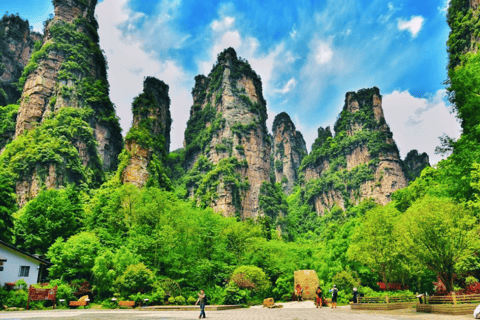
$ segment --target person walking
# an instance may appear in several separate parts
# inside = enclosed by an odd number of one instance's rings
[[[359,293],[356,287],[354,288],[353,289],[353,303],[357,304],[358,302],[358,297]]]
[[[199,304],[200,306],[201,311],[200,314],[199,319],[202,318],[202,314],[204,319],[205,317],[206,319],[205,310],[206,298],[205,291],[202,289],[198,295],[198,299],[195,305]]]
[[[316,306],[317,308],[322,307],[322,291],[320,287],[318,287],[316,291]]]
[[[336,286],[337,285],[333,285],[333,287],[330,291],[332,294],[332,304],[331,308],[336,308],[337,306],[338,290]]]

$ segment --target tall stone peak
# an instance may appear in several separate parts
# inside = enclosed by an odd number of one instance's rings
[[[190,197],[196,199],[200,206],[209,206],[228,216],[236,215],[243,218],[254,217],[258,214],[258,198],[262,182],[269,180],[271,144],[266,126],[266,102],[263,96],[261,80],[246,60],[238,58],[234,48],[228,48],[219,54],[217,61],[208,76],[199,75],[195,79],[195,86],[192,91],[193,104],[185,133],[185,168],[189,170],[187,182]]]
[[[42,187],[59,187],[71,183],[86,183],[94,187],[103,181],[103,171],[113,171],[117,169],[118,157],[123,147],[123,139],[113,103],[109,100],[109,85],[107,79],[107,64],[102,51],[99,46],[98,29],[94,11],[97,0],[54,0],[55,17],[45,23],[44,38],[36,48],[17,83],[23,87],[16,123],[15,138],[24,144],[33,143],[34,137],[29,131],[36,130],[42,131],[60,122],[68,124],[69,130],[59,130],[49,138],[58,142],[47,146],[47,136],[36,142],[37,146],[45,143],[45,148],[62,145],[66,141],[77,150],[66,152],[63,148],[49,150],[55,157],[33,160],[25,164],[23,172],[16,172],[17,180],[17,194],[21,202],[35,196]],[[8,149],[3,157],[9,157],[17,147],[17,152],[23,152],[18,143]],[[75,127],[87,125],[84,131],[75,129]]]
[[[406,156],[403,162],[405,166],[405,173],[408,181],[412,181],[419,177],[423,169],[430,166],[429,158],[428,154],[424,152],[424,153],[420,154],[417,150],[413,149]]]
[[[24,85],[16,128],[16,136],[42,122],[44,118],[64,107],[89,108],[94,110],[95,116],[89,119],[98,143],[97,149],[100,156],[105,170],[115,170],[118,155],[122,147],[121,131],[114,107],[109,98],[109,87],[107,79],[105,58],[98,45],[98,25],[94,16],[94,11],[97,0],[54,0],[55,17],[47,24],[42,46],[32,58],[21,77],[19,83]]]
[[[328,139],[333,137],[331,130],[329,126],[328,126],[326,128],[320,127],[319,127],[318,131],[317,129],[318,135],[312,146],[312,151],[321,148]]]
[[[388,126],[386,126],[382,105],[382,97],[378,88],[376,87],[366,89],[362,89],[356,92],[346,92],[345,103],[342,111],[334,126],[335,133],[345,132],[349,135],[352,135],[357,129],[367,129],[371,130],[383,128],[383,129],[387,130]]]
[[[272,130],[273,134],[273,150],[275,177],[275,182],[280,183],[285,193],[290,194],[298,180],[298,170],[303,159],[307,154],[306,144],[302,135],[296,128],[290,117],[287,113],[283,112],[275,117]]]
[[[329,129],[318,128],[318,137],[312,147],[312,151],[303,161],[300,169],[303,177],[308,201],[320,215],[336,206],[344,209],[370,197],[382,204],[388,203],[392,192],[406,186],[407,182],[397,146],[385,119],[382,107],[382,98],[378,87],[346,93],[344,106],[334,126],[335,132],[334,137]]]
[[[15,84],[21,76],[23,70],[30,58],[34,49],[35,42],[39,41],[43,38],[41,34],[31,31],[28,20],[23,20],[19,15],[9,15],[5,14],[0,21],[0,106],[10,104],[16,103],[20,96]]]
[[[147,77],[144,81],[143,93],[136,97],[132,105],[133,116],[133,121],[132,126],[125,139],[125,150],[120,158],[128,158],[126,166],[119,169],[122,170],[121,177],[122,183],[132,183],[139,187],[146,185],[149,182],[165,187],[168,182],[162,171],[162,164],[169,150],[171,125],[172,121],[170,111],[170,99],[168,94],[169,86],[162,81],[152,77]]]
[[[81,18],[86,19],[93,22],[95,19],[94,14],[95,8],[97,4],[97,0],[53,0],[54,10],[55,15],[54,20],[61,20],[71,24],[75,20]]]

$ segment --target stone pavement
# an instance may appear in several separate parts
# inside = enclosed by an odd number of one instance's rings
[[[207,319],[228,320],[321,320],[337,320],[341,319],[358,320],[408,320],[412,319],[423,320],[458,320],[473,319],[473,315],[467,316],[454,316],[426,314],[417,314],[414,309],[406,310],[377,312],[367,311],[353,311],[348,307],[338,307],[337,309],[325,308],[320,309],[302,308],[296,309],[291,307],[287,308],[274,309],[254,308],[207,312]],[[39,320],[78,320],[82,319],[91,320],[102,320],[106,319],[123,320],[146,320],[150,319],[163,320],[189,320],[198,319],[198,312],[186,311],[174,311],[170,312],[158,311],[154,312],[135,310],[97,310],[88,309],[84,310],[65,310],[43,311],[11,312],[0,312],[0,320],[22,320],[26,319]]]

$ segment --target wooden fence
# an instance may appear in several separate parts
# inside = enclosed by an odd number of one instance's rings
[[[392,297],[387,296],[383,297],[358,297],[358,303],[351,304],[351,309],[362,310],[391,310],[412,308],[415,306],[418,300],[415,296],[400,296]]]
[[[417,304],[416,309],[417,313],[418,312],[454,315],[461,315],[472,314],[478,304],[480,304],[480,294],[470,295],[457,295],[453,294],[450,296],[427,296],[425,304]]]

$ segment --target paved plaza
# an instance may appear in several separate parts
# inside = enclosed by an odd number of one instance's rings
[[[272,309],[254,308],[207,312],[207,319],[230,320],[313,320],[335,320],[339,319],[360,320],[404,320],[415,319],[456,320],[473,319],[473,315],[467,316],[455,316],[424,314],[417,314],[414,309],[383,312],[360,311],[352,310],[348,307],[340,307],[336,309],[324,308],[320,309],[304,308],[290,308]],[[165,320],[189,320],[198,319],[198,312],[194,311],[152,311],[130,310],[95,310],[87,309],[85,310],[65,310],[43,311],[11,312],[0,312],[0,320],[21,320],[26,319],[45,320],[49,319],[60,320],[67,319],[78,320],[82,319],[95,320],[113,319],[118,320],[146,320],[150,319]]]

